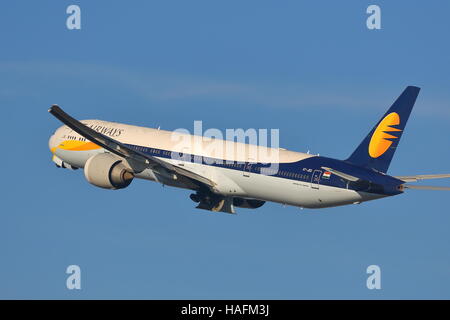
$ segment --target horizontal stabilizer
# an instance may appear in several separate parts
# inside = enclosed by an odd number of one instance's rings
[[[413,182],[421,180],[433,179],[444,178],[450,178],[450,174],[431,174],[429,175],[424,175],[404,176],[395,176],[395,178],[399,179],[406,182]]]
[[[450,191],[450,187],[431,186],[411,185],[407,185],[409,184],[405,185],[404,184],[404,188],[411,189],[430,190],[435,190],[446,191]]]

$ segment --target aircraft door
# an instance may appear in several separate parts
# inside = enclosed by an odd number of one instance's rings
[[[321,170],[314,170],[313,174],[312,172],[311,184],[311,188],[315,189],[319,189],[319,185],[322,172]]]

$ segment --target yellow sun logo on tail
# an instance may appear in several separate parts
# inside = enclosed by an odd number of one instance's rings
[[[390,134],[387,132],[397,132],[402,130],[394,128],[390,126],[400,125],[400,116],[396,112],[392,112],[385,117],[379,124],[375,130],[371,138],[369,145],[369,155],[373,158],[377,158],[384,154],[389,148],[393,142],[392,139],[398,139],[398,137]]]

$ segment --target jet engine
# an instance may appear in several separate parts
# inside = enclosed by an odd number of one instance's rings
[[[132,170],[128,166],[125,160],[110,153],[102,153],[90,157],[86,162],[84,168],[84,173],[88,182],[98,187],[109,189],[121,189],[126,187],[130,184],[134,177]]]

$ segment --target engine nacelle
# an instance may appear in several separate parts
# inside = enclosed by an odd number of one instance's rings
[[[119,189],[127,187],[133,179],[134,175],[131,170],[126,164],[123,159],[109,153],[102,153],[90,157],[86,162],[84,168],[84,173],[88,182],[98,187],[109,189]]]
[[[233,204],[235,207],[246,208],[255,209],[260,207],[265,204],[265,201],[253,199],[248,199],[236,197],[234,197],[233,200]]]

